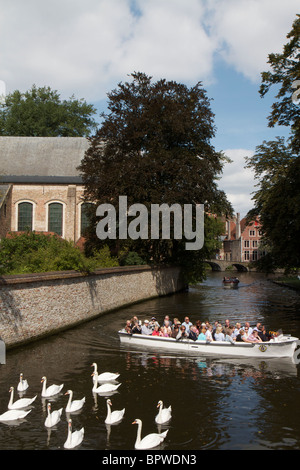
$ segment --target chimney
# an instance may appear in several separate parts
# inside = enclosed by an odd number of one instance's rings
[[[240,217],[240,213],[237,213],[236,218],[236,238],[237,240],[240,239],[241,235]]]

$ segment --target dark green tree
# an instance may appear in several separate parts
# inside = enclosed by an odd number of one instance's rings
[[[91,144],[80,167],[86,190],[86,198],[99,204],[106,203],[114,204],[117,210],[119,195],[127,196],[129,205],[140,202],[150,209],[151,204],[188,204],[205,203],[206,212],[221,213],[229,213],[232,209],[224,193],[218,189],[217,179],[221,172],[226,158],[222,152],[216,152],[211,142],[215,134],[214,118],[206,92],[199,83],[190,88],[174,81],[159,80],[153,83],[152,78],[142,73],[132,73],[130,82],[120,83],[117,88],[108,94],[108,112],[102,115],[103,121],[95,136],[90,139]],[[203,261],[205,250],[194,253],[182,250],[182,242],[177,240],[139,240],[133,241],[117,241],[118,247],[127,245],[129,250],[137,252],[148,262],[173,262],[197,256]],[[95,224],[92,229],[95,241]]]
[[[299,157],[300,147],[300,103],[292,97],[295,92],[294,84],[300,79],[300,17],[298,14],[291,31],[287,36],[289,40],[281,54],[269,54],[270,71],[262,73],[262,83],[259,91],[262,98],[275,85],[278,90],[275,101],[268,119],[269,126],[281,125],[290,127],[290,137],[286,140],[278,137],[273,141],[265,142],[256,148],[255,156],[247,159],[247,167],[254,169],[258,189],[253,195],[254,207],[248,214],[249,219],[259,215],[262,225],[264,246],[267,247],[268,255],[260,261],[261,268],[272,268],[283,267],[288,270],[294,267],[300,267],[299,229],[300,217],[300,161]]]
[[[93,105],[89,104],[83,99],[78,100],[73,96],[68,100],[62,100],[58,92],[53,90],[49,87],[43,87],[39,88],[33,85],[31,89],[23,93],[17,90],[7,95],[4,103],[0,104],[0,135],[5,136],[39,136],[43,137],[68,136],[88,136],[92,131],[96,130],[96,122],[93,117],[97,111]]]

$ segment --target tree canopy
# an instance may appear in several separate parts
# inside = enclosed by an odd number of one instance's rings
[[[0,135],[5,136],[30,136],[51,137],[64,136],[85,137],[95,130],[97,125],[93,117],[97,111],[93,105],[89,104],[83,99],[78,100],[73,96],[67,100],[62,100],[58,92],[48,87],[36,87],[34,84],[31,89],[22,94],[19,90],[16,90],[6,96],[4,102],[0,104]]]
[[[221,152],[216,152],[211,142],[215,134],[214,118],[206,92],[200,82],[190,88],[174,81],[160,80],[154,83],[151,77],[139,72],[131,74],[131,82],[122,83],[108,94],[108,112],[102,114],[103,122],[96,134],[90,140],[91,144],[79,168],[84,179],[86,199],[100,204],[109,203],[117,205],[119,195],[125,195],[128,199],[128,205],[140,203],[149,208],[151,204],[197,204],[205,203],[205,211],[216,213],[230,213],[232,209],[224,192],[218,189],[217,181],[227,157]],[[134,249],[151,261],[171,261],[179,257],[188,259],[187,252],[183,253],[180,241],[174,240],[135,240]],[[201,258],[208,255],[203,248]]]
[[[253,197],[254,203],[254,209],[249,212],[248,217],[259,216],[261,221],[263,233],[263,242],[267,248],[268,253],[261,263],[263,268],[265,261],[271,268],[282,267],[289,269],[295,267],[300,268],[300,250],[299,246],[300,228],[300,127],[300,103],[293,101],[293,94],[295,90],[292,85],[300,79],[300,18],[298,14],[291,31],[287,36],[289,42],[284,46],[282,54],[269,54],[270,71],[262,73],[262,83],[259,91],[261,96],[265,95],[273,85],[280,87],[268,119],[269,126],[273,127],[277,124],[290,127],[290,137],[286,140],[279,136],[275,141],[264,142],[256,148],[255,156],[247,159],[247,166],[254,170],[258,188]]]

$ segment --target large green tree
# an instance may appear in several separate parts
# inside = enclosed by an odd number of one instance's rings
[[[127,196],[129,205],[141,203],[150,209],[151,204],[188,204],[205,203],[206,212],[221,213],[229,213],[232,209],[224,193],[217,187],[217,178],[221,173],[226,157],[220,152],[215,151],[211,141],[215,134],[214,118],[206,92],[199,82],[191,88],[174,81],[161,80],[154,82],[152,78],[142,73],[132,73],[130,82],[120,83],[117,88],[108,94],[108,112],[102,115],[103,121],[95,136],[90,139],[91,143],[80,167],[86,190],[86,198],[99,204],[106,203],[114,204],[117,210],[119,195]],[[184,251],[179,240],[149,240],[136,240],[131,248],[140,253],[150,261],[180,261],[192,266],[191,258],[202,259],[209,255],[206,247],[196,253]],[[218,235],[217,229],[213,235]]]
[[[44,137],[67,136],[87,136],[96,129],[96,122],[93,117],[97,111],[93,105],[89,104],[83,99],[78,100],[73,96],[67,100],[62,100],[58,92],[48,87],[36,87],[34,84],[31,89],[22,94],[18,89],[7,95],[4,102],[0,104],[0,135],[5,136],[40,136]]]
[[[247,159],[247,166],[254,170],[258,188],[253,197],[255,207],[249,212],[248,217],[259,216],[262,224],[264,244],[267,248],[268,254],[261,262],[263,268],[267,265],[272,268],[281,267],[289,269],[300,266],[300,249],[299,245],[300,231],[300,102],[294,99],[295,87],[300,77],[300,18],[298,14],[291,31],[287,36],[289,40],[281,54],[269,54],[270,71],[262,73],[262,83],[259,91],[262,98],[274,85],[278,90],[268,120],[269,126],[281,125],[290,127],[290,137],[286,140],[280,136],[275,141],[264,142],[256,148],[255,156]]]

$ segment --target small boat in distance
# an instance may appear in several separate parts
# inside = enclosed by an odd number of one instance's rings
[[[239,280],[237,277],[224,277],[222,282],[224,287],[226,287],[237,288],[239,284],[240,281]]]

